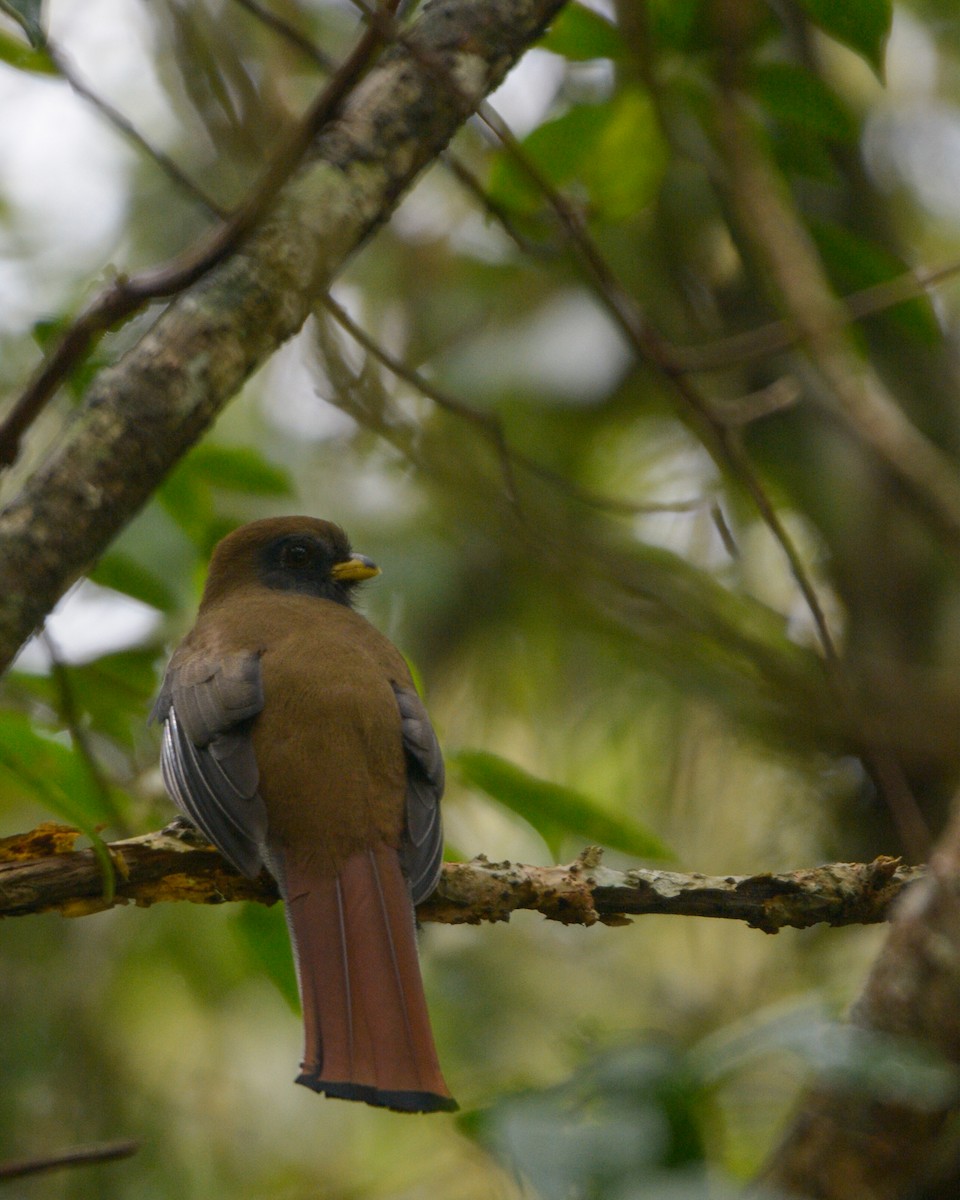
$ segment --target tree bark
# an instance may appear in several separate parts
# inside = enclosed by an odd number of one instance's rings
[[[603,866],[601,850],[590,846],[570,865],[545,866],[489,861],[482,857],[463,863],[446,863],[437,891],[417,909],[419,920],[455,924],[505,921],[518,909],[532,910],[566,924],[626,925],[632,915],[667,914],[735,919],[772,934],[785,927],[805,928],[818,923],[837,925],[883,922],[891,903],[907,885],[922,877],[923,868],[901,866],[896,858],[881,858],[870,864],[837,864],[780,874],[716,877],[639,867],[620,872]],[[272,880],[265,874],[253,882],[242,877],[188,825],[177,823],[161,832],[108,845],[116,873],[115,893],[105,897],[104,878],[93,851],[73,848],[80,831],[52,823],[0,841],[0,918],[52,911],[75,917],[130,902],[143,906],[166,900],[187,900],[204,904],[250,899],[271,905],[279,898]]]
[[[336,120],[326,127],[259,227],[232,256],[175,299],[139,343],[115,365],[100,374],[50,456],[0,514],[0,670],[4,667],[68,586],[89,567],[246,380],[281,343],[297,332],[346,260],[385,219],[422,168],[434,159],[484,96],[493,89],[560,8],[564,0],[432,0],[416,22],[349,94]]]
[[[757,1182],[776,1194],[823,1200],[900,1200],[918,1193],[922,1185],[936,1183],[938,1164],[949,1169],[942,1142],[958,1104],[957,1076],[960,1069],[960,809],[958,805],[923,878],[895,905],[889,935],[850,1018],[852,1026],[877,1037],[876,1048],[866,1043],[864,1056],[878,1055],[884,1077],[874,1086],[865,1085],[862,1079],[817,1083],[802,1100],[796,1117]],[[898,1047],[907,1057],[898,1062]]]

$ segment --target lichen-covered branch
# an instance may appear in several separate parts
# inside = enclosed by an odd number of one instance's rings
[[[233,255],[176,298],[140,342],[114,366],[100,374],[50,456],[0,513],[0,668],[4,667],[62,593],[103,551],[183,454],[205,431],[248,376],[285,340],[297,332],[346,260],[389,215],[412,179],[439,153],[484,95],[494,88],[561,6],[564,0],[432,0],[401,42],[392,47],[348,95],[337,119],[324,128],[298,173],[286,185],[260,226]]]
[[[896,858],[880,858],[869,864],[836,864],[779,874],[716,877],[639,867],[624,871],[604,867],[600,850],[588,848],[571,865],[549,866],[490,862],[482,857],[463,863],[446,863],[437,892],[417,909],[420,920],[454,924],[506,921],[515,910],[532,910],[565,924],[627,924],[629,916],[655,913],[735,919],[772,934],[784,927],[804,928],[819,923],[838,925],[880,922],[904,887],[921,876],[923,868],[902,866]],[[80,832],[64,825],[45,824],[27,833],[0,840],[0,918],[52,911],[75,917],[130,902],[145,906],[164,900],[185,900],[205,904],[250,899],[269,904],[278,898],[273,882],[265,875],[253,882],[240,876],[190,828],[177,824],[164,831],[109,844],[117,875],[115,896],[106,901],[102,876],[92,850],[74,848]]]

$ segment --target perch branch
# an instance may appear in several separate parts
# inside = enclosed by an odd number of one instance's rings
[[[923,875],[923,868],[903,866],[898,859],[882,857],[869,864],[841,863],[784,873],[718,877],[638,867],[623,871],[604,867],[600,850],[588,847],[573,863],[553,867],[489,861],[482,856],[464,863],[446,863],[436,892],[418,908],[419,920],[452,924],[506,921],[515,910],[532,910],[565,924],[629,924],[628,916],[670,914],[739,920],[772,934],[784,927],[804,928],[820,923],[835,925],[878,923],[886,919],[887,908],[906,886]],[[177,823],[160,832],[108,844],[117,874],[115,898],[105,901],[101,874],[92,851],[74,848],[80,831],[66,826],[46,823],[27,833],[0,840],[0,918],[54,911],[66,916],[80,916],[129,902],[144,906],[169,899],[211,904],[248,899],[271,905],[279,898],[273,882],[266,874],[253,882],[239,875],[192,828]]]

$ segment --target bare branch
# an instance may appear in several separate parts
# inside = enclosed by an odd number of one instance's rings
[[[446,863],[436,893],[418,908],[419,920],[452,924],[506,921],[516,910],[532,910],[566,924],[628,924],[629,915],[668,914],[739,920],[771,934],[784,927],[804,928],[820,923],[835,925],[876,923],[885,920],[888,907],[905,886],[923,875],[923,868],[903,866],[898,859],[883,857],[867,864],[836,864],[784,873],[718,877],[641,867],[620,871],[604,867],[600,850],[590,846],[571,865],[549,866],[490,862],[482,856],[465,863]],[[272,905],[279,895],[267,874],[252,882],[239,875],[192,828],[179,821],[161,832],[108,844],[117,872],[116,897],[105,901],[100,870],[91,850],[73,848],[80,831],[51,823],[0,842],[0,918],[54,911],[77,917],[129,902],[144,906],[167,900],[219,903],[246,899]]]
[[[0,1161],[0,1182],[45,1173],[62,1168],[96,1164],[130,1157],[140,1149],[140,1143],[131,1139],[76,1147],[53,1155],[26,1159]]]
[[[740,333],[698,345],[674,345],[672,349],[678,364],[685,372],[694,373],[712,371],[745,364],[787,351],[803,340],[803,334],[794,319],[786,318]],[[886,311],[906,301],[927,298],[930,290],[960,274],[960,262],[951,262],[938,267],[919,268],[870,286],[842,298],[841,327]]]
[[[541,172],[494,109],[484,103],[477,113],[548,201],[585,271],[586,277],[638,356],[659,370],[672,385],[679,407],[710,454],[744,489],[783,552],[792,575],[809,610],[838,694],[843,691],[837,649],[822,605],[802,557],[744,449],[737,427],[732,427],[687,377],[673,346],[645,316],[596,245],[578,212]]]

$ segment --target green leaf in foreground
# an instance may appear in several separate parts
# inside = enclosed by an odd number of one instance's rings
[[[59,71],[56,65],[44,49],[25,45],[21,40],[0,32],[0,60],[17,69],[44,75],[58,75]]]
[[[127,555],[114,551],[101,558],[88,576],[93,582],[131,597],[162,611],[170,613],[176,605],[176,598],[172,590],[163,579]]]
[[[47,41],[41,22],[42,0],[0,0],[0,11],[7,13],[24,31],[32,48],[36,50],[42,49]]]
[[[882,78],[885,47],[891,29],[893,10],[892,0],[804,0],[800,0],[800,5],[812,20],[831,36],[849,47],[866,60],[878,76]]]
[[[583,61],[600,58],[617,58],[624,52],[624,43],[619,30],[608,19],[578,3],[570,3],[563,8],[539,44],[543,48],[574,61]]]
[[[241,905],[235,920],[235,928],[248,956],[274,983],[287,1003],[294,1012],[299,1012],[300,1008],[297,984],[283,908],[280,904],[269,907],[253,903]]]
[[[851,143],[855,141],[858,130],[854,118],[834,92],[814,73],[791,64],[774,62],[760,64],[753,70],[753,87],[758,99],[771,114],[780,121],[801,128],[807,136],[818,135],[834,142]]]
[[[0,713],[0,784],[8,780],[12,785],[82,831],[90,840],[104,876],[104,895],[111,898],[114,888],[114,871],[108,852],[97,831],[97,825],[113,823],[116,813],[111,799],[100,792],[80,754],[54,738],[36,730],[25,715],[14,712]]]
[[[200,477],[217,488],[259,495],[287,496],[292,490],[292,480],[286,469],[269,462],[258,450],[248,446],[226,445],[208,441],[197,446],[183,461]]]
[[[565,836],[582,838],[634,856],[662,860],[674,857],[663,842],[636,822],[608,811],[584,794],[568,787],[538,778],[495,754],[482,751],[464,750],[448,759],[465,783],[480,790],[529,822],[555,852]]]

